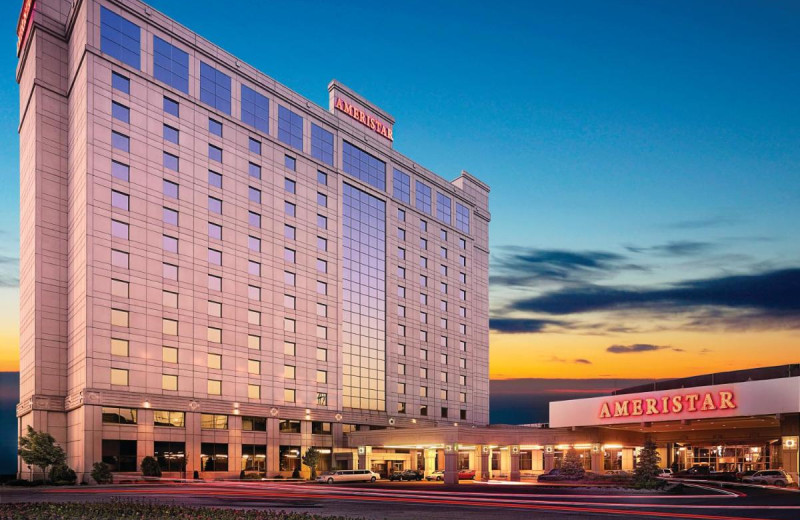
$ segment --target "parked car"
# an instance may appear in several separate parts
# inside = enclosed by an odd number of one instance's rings
[[[381,476],[369,470],[337,470],[335,471],[328,471],[323,473],[317,477],[316,481],[330,484],[344,482],[374,482]]]
[[[458,475],[458,479],[461,480],[470,480],[474,479],[476,474],[475,470],[465,469],[459,471]]]
[[[606,470],[603,475],[609,476],[613,476],[626,477],[631,476],[631,472],[624,470]]]
[[[781,487],[785,487],[794,483],[793,477],[783,470],[763,470],[757,472],[750,476],[742,478],[742,481],[746,483],[750,483],[766,485],[775,485]]]
[[[425,477],[426,480],[431,481],[440,481],[444,480],[444,471],[440,470],[437,470]]]
[[[711,471],[710,466],[700,465],[696,465],[687,469],[673,473],[673,478],[712,480],[732,482],[737,480],[736,473],[734,472],[722,471]]]
[[[747,470],[749,471],[745,471],[737,472],[736,475],[737,480],[742,481],[745,477],[749,477],[757,473],[757,470]]]
[[[560,469],[555,468],[550,470],[546,473],[539,475],[537,481],[541,482],[552,481],[556,481],[563,480]]]
[[[662,478],[669,478],[673,477],[673,473],[672,469],[667,468],[663,468],[659,470],[659,472],[658,476]]]
[[[423,476],[421,473],[415,470],[407,470],[403,471],[396,471],[389,475],[389,480],[392,481],[418,481],[422,480]]]

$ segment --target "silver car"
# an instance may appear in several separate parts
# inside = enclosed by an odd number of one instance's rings
[[[792,476],[783,470],[763,470],[755,473],[742,479],[743,483],[749,483],[767,485],[775,485],[781,487],[785,487],[794,483]]]

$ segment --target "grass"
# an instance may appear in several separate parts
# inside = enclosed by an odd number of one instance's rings
[[[354,520],[350,517],[325,516],[265,510],[221,509],[206,507],[192,507],[141,502],[123,501],[115,501],[108,503],[32,503],[0,504],[0,520],[154,520],[330,520]]]

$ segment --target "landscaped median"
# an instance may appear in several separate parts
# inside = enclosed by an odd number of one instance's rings
[[[76,519],[87,520],[210,520],[355,520],[355,517],[326,516],[263,510],[223,509],[204,507],[191,507],[171,505],[161,505],[152,503],[121,501],[115,501],[108,503],[28,503],[0,504],[0,520],[72,520]]]

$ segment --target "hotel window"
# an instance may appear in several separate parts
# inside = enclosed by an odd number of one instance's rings
[[[129,355],[129,341],[124,339],[111,338],[111,353],[112,355],[128,357]]]
[[[459,330],[461,334],[466,334],[467,332],[467,328],[466,324],[459,324]]]
[[[166,335],[178,335],[178,321],[176,320],[166,318],[162,318],[162,333]]]
[[[221,339],[222,331],[220,328],[214,327],[207,327],[207,340],[212,343],[221,343]]]
[[[170,44],[158,37],[154,35],[153,44],[154,57],[153,66],[153,74],[156,79],[165,83],[176,89],[188,94],[189,74],[188,68],[189,64],[189,55],[184,51]]]
[[[128,165],[112,160],[111,167],[111,173],[113,177],[126,182],[129,182],[129,172],[130,168]]]
[[[447,259],[448,255],[448,252],[446,248],[444,247],[440,247],[440,255],[443,259]]]
[[[174,253],[178,253],[178,239],[174,237],[167,235],[162,235],[162,247],[164,251]]]
[[[208,234],[210,238],[220,240],[222,239],[222,226],[212,222],[208,222]]]
[[[248,172],[249,176],[257,179],[261,179],[261,168],[260,166],[253,163],[248,163]]]
[[[129,210],[129,197],[127,194],[113,190],[112,189],[111,196],[111,203],[112,207],[120,209],[127,211]]]
[[[401,305],[398,305],[397,308],[397,315],[400,317],[406,317],[406,307]]]
[[[467,345],[466,341],[459,341],[459,350],[463,352],[466,352],[467,350]]]
[[[451,199],[443,194],[437,192],[436,207],[437,215],[437,219],[447,224],[451,224]],[[443,230],[444,236],[443,240],[446,240],[446,231]]]
[[[211,160],[222,163],[222,149],[216,146],[209,144],[208,147],[208,156]]]
[[[112,101],[111,112],[113,118],[118,120],[129,125],[130,121],[130,110],[128,107],[117,102]]]
[[[465,318],[467,317],[467,311],[466,307],[459,307],[459,316]]]
[[[393,173],[393,196],[397,199],[405,203],[410,203],[410,176],[394,168]]]
[[[241,85],[241,121],[249,125],[266,134],[269,134],[269,101],[267,97],[244,85]]]
[[[459,275],[459,281],[464,284],[466,284],[466,273],[460,272]]]
[[[179,198],[179,185],[176,183],[167,180],[163,180],[163,190],[164,196],[177,199]]]
[[[295,286],[296,284],[296,274],[292,272],[286,271],[284,271],[284,282],[286,285]]]
[[[420,349],[420,359],[423,360],[428,360],[428,350],[424,349]]]
[[[317,293],[321,295],[327,295],[328,293],[328,286],[327,282],[317,281]]]
[[[208,301],[208,311],[207,313],[211,316],[218,317],[222,317],[222,303],[213,301]]]
[[[327,164],[333,166],[333,134],[313,123],[311,125],[311,153],[312,157],[316,158]]]
[[[316,353],[316,359],[317,361],[326,362],[328,361],[328,350],[324,348],[318,347],[317,346]]]
[[[328,306],[324,304],[320,303],[316,303],[317,316],[322,317],[324,318],[328,316]]]
[[[420,312],[420,322],[424,324],[426,324],[428,321],[428,314],[425,312]]]
[[[296,322],[294,319],[288,318],[284,318],[284,330],[285,332],[294,333],[296,332]]]
[[[404,383],[398,383],[397,386],[397,393],[400,394],[405,394],[406,392],[406,384]]]
[[[447,348],[448,346],[448,338],[445,336],[440,336],[440,346],[443,348]]]
[[[440,310],[444,312],[447,312],[448,308],[448,302],[445,300],[440,300]]]
[[[441,240],[446,241],[447,241],[448,232],[444,229],[441,229],[440,232],[440,236]]]
[[[326,239],[322,237],[317,237],[317,248],[319,251],[326,252],[327,250],[327,239]]]
[[[317,173],[317,182],[322,185],[327,185],[328,181],[328,175],[324,172],[318,170]]]
[[[284,166],[288,169],[292,171],[296,171],[296,160],[295,158],[288,155],[285,155],[284,162]]]
[[[448,391],[444,389],[441,389],[440,392],[440,399],[444,401],[446,401],[448,398]]]
[[[154,422],[154,426],[165,427],[170,427],[185,428],[185,412],[167,411],[159,411],[157,410],[153,412]],[[173,377],[177,376],[170,376]]]
[[[266,432],[266,428],[267,422],[266,418],[260,417],[246,416],[242,416],[242,431],[257,431]]]
[[[105,7],[101,6],[100,24],[101,32],[101,51],[106,54],[136,69],[140,69],[140,27]]]
[[[314,435],[332,435],[332,425],[330,422],[312,421],[311,432]]]
[[[440,353],[440,363],[444,365],[447,365],[448,361],[448,357],[447,354],[442,353],[441,355]],[[446,382],[446,379],[445,380]]]
[[[444,282],[440,282],[440,291],[445,294],[447,294],[448,290],[448,285]]]
[[[296,183],[293,179],[285,178],[284,183],[284,187],[286,192],[294,194],[296,193]]]
[[[420,275],[420,285],[423,287],[427,287],[428,283],[428,277],[425,275]]]
[[[229,466],[228,461],[228,444],[210,443],[201,443],[201,466],[204,471],[228,471]]]
[[[428,414],[428,409],[427,405],[422,405],[421,407],[420,405],[420,410],[419,415],[422,416],[427,416]]]
[[[169,308],[178,308],[178,293],[170,291],[164,290],[162,293],[162,306]]]
[[[300,115],[280,105],[278,107],[278,139],[282,142],[292,147],[302,151],[303,149],[303,119]]]
[[[406,291],[405,287],[401,286],[398,286],[398,297],[404,299],[406,298]]]
[[[231,115],[231,77],[205,63],[201,61],[200,72],[200,101],[227,114]]]
[[[405,375],[406,373],[406,365],[404,364],[398,364],[397,369],[398,375]]]
[[[210,186],[222,189],[222,175],[209,169],[208,174],[208,182]]]
[[[400,413],[405,414],[406,412],[406,403],[404,402],[398,402],[397,405],[397,413]]]
[[[257,360],[248,359],[248,373],[250,374],[257,375],[261,374],[261,362]]]
[[[248,398],[251,399],[261,399],[261,387],[256,384],[247,384]]]
[[[116,72],[112,72],[112,79],[111,84],[113,89],[119,90],[121,92],[125,94],[130,94],[130,79]]]
[[[286,201],[284,203],[284,208],[285,214],[291,217],[296,217],[296,205],[293,203]]]
[[[380,190],[385,190],[386,180],[386,164],[382,161],[368,153],[354,146],[347,141],[343,141],[342,156],[343,168],[345,172],[363,181]]]
[[[441,417],[443,418],[447,418],[448,416],[448,408],[446,407],[441,407]]]
[[[222,137],[223,128],[222,123],[214,119],[209,118],[208,123],[208,130],[210,134]]]
[[[261,337],[256,335],[248,335],[248,341],[247,345],[249,349],[260,350],[261,348]]]
[[[111,233],[113,237],[129,240],[129,225],[123,222],[115,220],[111,220]]]
[[[176,156],[167,152],[163,152],[163,166],[168,169],[175,171],[179,171],[179,158]]]
[[[397,252],[398,259],[405,260],[406,258],[406,251],[404,248],[398,247]]]
[[[252,300],[259,301],[261,300],[261,288],[256,286],[250,285],[248,285],[248,298]]]
[[[460,419],[463,420],[467,420],[467,410],[465,409],[461,409],[460,412]]]
[[[210,395],[221,395],[221,380],[208,379],[207,384],[207,393]]]
[[[328,380],[327,375],[327,371],[321,370],[317,370],[316,373],[316,382],[320,384],[327,384]]]
[[[440,327],[443,329],[447,329],[448,323],[447,319],[445,318],[440,318]]]
[[[178,376],[176,375],[162,374],[162,390],[177,391],[178,389]],[[158,421],[154,421],[156,426],[178,426],[174,424],[158,424]],[[183,415],[181,415],[180,426],[177,427],[183,427]],[[182,412],[170,412],[173,413],[178,413],[182,414]]]
[[[111,133],[112,143],[112,147],[127,153],[130,151],[130,138],[123,134],[113,131]]]
[[[179,144],[179,130],[175,128],[165,124],[163,126],[163,136],[164,140],[175,144]]]
[[[397,327],[397,332],[398,336],[403,337],[407,336],[406,335],[406,326],[401,324],[398,324]]]
[[[469,208],[461,204],[456,203],[456,218],[455,227],[461,231],[468,234],[470,233],[470,213]],[[462,249],[466,248],[466,242],[464,239],[460,239]]]
[[[462,238],[460,238],[458,239],[459,243],[459,247],[462,249],[466,249],[466,240]],[[462,265],[465,265],[465,259],[464,262]]]
[[[296,343],[292,342],[284,341],[284,355],[294,357],[296,356]]]
[[[176,101],[169,98],[165,96],[163,99],[163,108],[164,112],[175,117],[179,117],[179,103]]]
[[[248,273],[251,275],[256,276],[260,276],[261,274],[261,264],[258,262],[252,260],[248,260]]]
[[[164,223],[169,225],[178,226],[178,222],[179,212],[170,208],[163,207],[162,219]]]
[[[129,254],[126,252],[112,249],[111,254],[111,262],[113,266],[125,269],[129,269]]]
[[[102,422],[110,424],[131,425],[137,424],[138,410],[130,408],[108,407],[102,407]]]
[[[165,279],[169,280],[178,281],[178,266],[172,264],[166,263],[162,263],[162,275]]]
[[[296,390],[294,389],[284,389],[284,401],[287,403],[295,403],[296,401]]]
[[[296,251],[290,248],[284,248],[284,260],[291,263],[296,263]]]
[[[284,295],[284,301],[283,303],[284,307],[293,310],[297,309],[296,308],[296,299],[294,296],[290,295]]]
[[[118,297],[123,298],[128,298],[129,292],[128,282],[121,280],[117,280],[113,278],[111,280],[111,294]]]
[[[417,180],[415,184],[416,192],[416,200],[415,207],[427,214],[432,214],[431,203],[432,203],[431,194],[431,188],[425,184]]]
[[[398,220],[404,222],[406,221],[406,213],[404,209],[398,208],[397,215]]]
[[[327,207],[328,203],[328,198],[325,194],[318,192],[317,195],[317,204],[323,207]]]
[[[208,275],[208,290],[221,291],[222,289],[222,278],[218,276],[214,275]]]
[[[300,421],[294,420],[286,420],[284,419],[279,421],[279,433],[301,433],[301,425]]]
[[[218,265],[218,266],[222,264],[222,255],[221,251],[209,248],[208,251],[208,262],[214,265]]]
[[[459,378],[459,384],[462,386],[466,386],[467,383],[467,379],[465,375],[460,375]]]
[[[228,416],[220,414],[201,414],[201,429],[211,429],[228,430]]]
[[[421,305],[428,305],[428,298],[427,294],[423,293],[420,293],[420,301]]]
[[[326,340],[328,339],[328,328],[324,326],[318,325],[316,327],[316,337],[317,339]]]
[[[248,248],[252,251],[256,252],[260,252],[261,250],[261,241],[258,237],[249,236],[248,239]]]
[[[293,226],[286,224],[284,227],[284,234],[285,238],[292,240],[296,240],[296,228]]]
[[[428,387],[424,386],[420,386],[419,393],[420,397],[428,397]]]
[[[406,240],[406,233],[405,229],[401,228],[397,228],[397,235],[399,240],[404,241]]]
[[[327,229],[328,220],[326,216],[321,215],[317,215],[317,226],[321,229]]]
[[[128,386],[129,382],[129,371],[125,369],[121,369],[111,368],[111,384],[121,386]]]
[[[426,238],[420,238],[420,248],[423,250],[427,250],[427,248],[428,242]]]
[[[424,367],[421,367],[419,373],[419,377],[422,379],[427,379],[428,377],[428,369]]]
[[[420,230],[423,232],[427,232],[428,226],[428,224],[426,220],[422,219],[421,218],[419,222],[420,228]]]
[[[169,363],[178,363],[178,349],[173,347],[162,346],[162,361]]]
[[[426,257],[420,256],[420,266],[425,269],[427,269],[428,265],[428,260]]]
[[[459,290],[459,294],[460,300],[465,301],[466,301],[466,291],[464,290]]]
[[[460,358],[459,361],[459,367],[462,369],[466,369],[467,367],[467,362],[466,358]]]
[[[262,150],[261,146],[261,142],[251,137],[248,140],[248,148],[251,153],[254,153],[260,155]],[[267,133],[269,132],[264,132]]]
[[[406,271],[404,267],[400,266],[398,266],[397,269],[397,274],[398,278],[405,279],[406,275]]]
[[[261,215],[257,213],[250,211],[248,213],[248,221],[249,225],[254,227],[257,228],[261,228]]]

